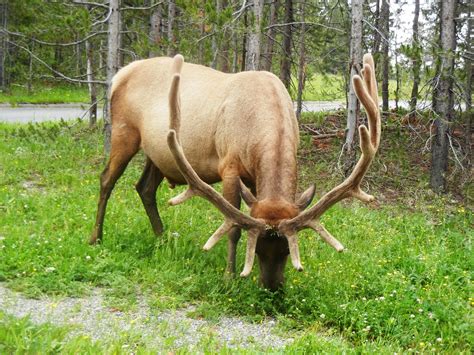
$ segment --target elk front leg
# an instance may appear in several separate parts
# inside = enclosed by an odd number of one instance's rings
[[[240,209],[241,200],[240,193],[240,177],[235,175],[228,176],[224,175],[222,180],[223,182],[223,197],[228,201],[235,207]],[[229,231],[228,236],[228,244],[227,248],[228,252],[227,261],[226,273],[230,275],[235,275],[236,271],[236,254],[238,242],[241,236],[241,228],[234,227]]]
[[[163,175],[150,159],[147,157],[145,168],[140,179],[136,185],[136,189],[141,199],[153,229],[154,233],[158,236],[163,232],[163,225],[157,208],[156,197],[156,192],[158,187],[163,179]]]

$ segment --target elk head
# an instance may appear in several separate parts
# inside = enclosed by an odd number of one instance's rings
[[[180,115],[179,96],[180,71],[183,61],[183,56],[175,56],[173,77],[169,96],[170,114],[170,124],[167,140],[171,151],[181,172],[189,186],[187,190],[169,201],[170,205],[176,205],[196,195],[207,199],[226,217],[223,223],[208,240],[203,248],[209,251],[233,226],[247,230],[248,234],[244,269],[239,276],[246,277],[251,273],[256,253],[259,258],[261,273],[261,281],[265,287],[275,290],[283,283],[284,268],[289,254],[294,269],[303,271],[299,253],[297,233],[302,230],[308,228],[319,234],[323,240],[339,252],[343,251],[343,245],[328,232],[319,221],[320,216],[334,204],[348,197],[353,197],[365,202],[373,201],[374,197],[362,191],[360,185],[376,153],[380,142],[381,126],[376,79],[373,60],[371,54],[366,54],[363,59],[364,67],[362,77],[355,75],[352,79],[356,94],[366,110],[368,118],[368,128],[362,124],[359,128],[360,145],[362,153],[359,160],[349,177],[319,199],[317,203],[306,209],[314,196],[314,187],[311,187],[303,193],[301,198],[293,204],[277,201],[272,205],[271,201],[259,201],[241,182],[241,195],[250,208],[249,216],[233,206],[209,185],[202,181],[186,159],[179,138]]]

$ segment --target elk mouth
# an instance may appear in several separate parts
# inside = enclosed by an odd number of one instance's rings
[[[284,272],[289,253],[289,247],[287,238],[276,231],[272,229],[269,229],[257,239],[256,253],[258,258],[260,271],[260,282],[264,288],[268,289],[271,291],[276,291],[282,287],[284,283]]]

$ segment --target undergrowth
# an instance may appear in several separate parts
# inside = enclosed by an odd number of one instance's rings
[[[0,279],[13,289],[35,298],[43,294],[79,296],[88,294],[92,287],[106,287],[110,305],[119,309],[133,309],[137,301],[137,293],[143,293],[155,309],[179,308],[191,303],[197,305],[193,317],[217,318],[225,314],[239,315],[254,322],[269,316],[277,318],[282,332],[296,333],[296,341],[285,350],[290,353],[324,351],[325,335],[338,337],[340,343],[331,343],[334,349],[347,349],[351,352],[438,351],[470,353],[473,345],[472,241],[474,216],[460,192],[453,195],[436,196],[427,187],[427,153],[419,153],[425,139],[414,140],[411,130],[389,122],[384,129],[381,150],[366,179],[366,189],[379,198],[377,203],[368,206],[354,201],[337,204],[322,217],[322,222],[348,249],[339,255],[307,230],[300,235],[300,248],[305,271],[297,274],[289,265],[286,271],[287,283],[282,291],[275,294],[258,287],[258,266],[248,279],[225,280],[224,276],[226,246],[224,241],[206,254],[201,247],[223,219],[208,202],[196,197],[177,207],[168,207],[166,201],[184,188],[172,190],[163,182],[157,193],[158,204],[166,229],[162,237],[154,236],[139,198],[133,186],[139,177],[144,163],[143,155],[137,155],[117,184],[108,206],[102,246],[92,247],[86,244],[94,222],[98,192],[98,177],[104,166],[101,131],[87,129],[85,124],[64,122],[28,126],[0,124]],[[318,196],[342,180],[337,168],[340,138],[332,138],[323,144],[303,132],[300,153],[300,190],[316,181]],[[338,129],[338,115],[317,121],[313,129]],[[245,237],[239,248],[239,269],[243,265]],[[419,126],[418,134],[426,135]]]

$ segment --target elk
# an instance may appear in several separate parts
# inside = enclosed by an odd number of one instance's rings
[[[236,273],[236,250],[242,228],[248,232],[244,270],[239,274],[244,278],[251,273],[256,253],[260,268],[260,281],[265,287],[275,291],[284,283],[284,269],[289,255],[295,270],[303,270],[299,253],[297,233],[306,227],[316,231],[327,243],[338,251],[345,249],[319,222],[320,216],[329,208],[342,199],[353,197],[365,202],[371,202],[375,198],[362,191],[360,185],[374,157],[380,142],[381,126],[373,59],[370,54],[365,54],[362,76],[354,76],[353,83],[356,93],[366,110],[368,118],[368,128],[362,124],[359,129],[361,157],[349,177],[322,197],[308,209],[315,194],[314,184],[297,197],[297,163],[296,156],[299,139],[298,125],[289,94],[279,79],[269,72],[256,71],[227,74],[199,65],[185,63],[181,54],[172,58],[157,58],[134,62],[121,70],[113,79],[111,106],[112,118],[112,134],[110,159],[101,177],[101,185],[96,222],[90,241],[92,245],[100,240],[107,201],[115,183],[132,157],[141,147],[147,157],[145,169],[136,187],[156,234],[161,234],[163,227],[156,205],[156,189],[165,176],[171,184],[187,184],[189,189],[168,201],[172,205],[177,205],[194,196],[200,196],[211,202],[224,216],[224,221],[204,245],[204,250],[209,250],[227,233],[228,239],[227,273]],[[222,195],[208,185],[222,180],[223,190]],[[241,198],[250,208],[249,216],[240,210]]]

